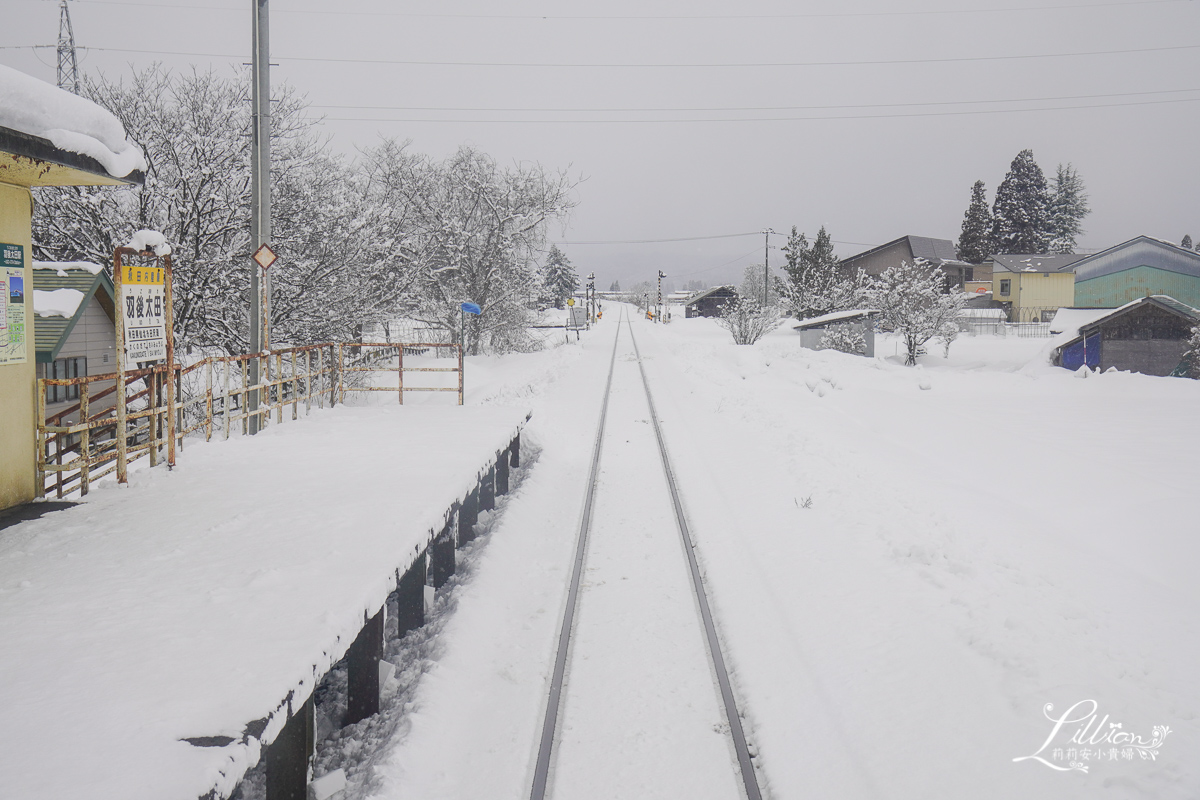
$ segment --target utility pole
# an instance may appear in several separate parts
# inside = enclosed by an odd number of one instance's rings
[[[60,27],[57,48],[57,86],[77,94],[80,92],[76,48],[67,0],[60,0]]]
[[[658,279],[657,286],[657,305],[656,322],[661,322],[662,320],[663,309],[662,288],[662,279],[666,276],[660,269],[657,274]]]
[[[268,0],[251,0],[253,13],[252,86],[251,217],[251,252],[256,252],[261,245],[269,244],[271,236],[270,139],[269,16]],[[252,257],[251,268],[250,351],[257,355],[269,346],[263,335],[263,295],[270,292],[269,278]],[[253,435],[259,431],[260,420],[258,415],[259,393],[251,390],[248,394],[249,433]],[[258,386],[260,358],[249,360],[249,382],[251,386]]]
[[[770,228],[765,228],[762,232],[764,235],[764,275],[763,304],[764,308],[768,306],[769,302],[769,235],[776,233]]]
[[[587,309],[588,319],[589,325],[595,322],[595,296],[594,273],[590,273],[587,277],[587,283],[585,287],[585,301]]]

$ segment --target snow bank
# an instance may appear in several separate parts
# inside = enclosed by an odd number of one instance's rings
[[[171,254],[171,249],[164,235],[160,232],[149,230],[138,230],[126,246],[139,252],[151,250],[159,257]]]
[[[406,406],[317,410],[310,419],[270,427],[257,437],[191,445],[175,470],[145,469],[131,473],[129,487],[101,484],[78,506],[5,529],[0,541],[0,756],[0,797],[144,800],[204,796],[211,788],[224,798],[283,724],[288,692],[305,698],[321,675],[343,655],[363,624],[365,611],[373,614],[434,531],[441,531],[446,510],[475,486],[478,470],[512,440],[529,413],[521,407]],[[226,746],[192,746],[186,738],[228,736]],[[270,718],[263,736],[242,735],[248,722]]]
[[[123,125],[115,116],[95,103],[8,67],[0,64],[0,126],[49,140],[60,149],[88,156],[96,160],[114,177],[125,177],[135,171],[146,171],[147,163],[141,148],[127,139]]]
[[[75,289],[64,288],[49,291],[39,290],[34,290],[34,310],[37,316],[42,317],[60,316],[69,318],[73,317],[84,297],[84,293]]]
[[[51,262],[47,261],[32,261],[33,269],[53,270],[59,273],[60,275],[66,271],[75,269],[84,270],[94,275],[103,271],[104,267],[93,263],[81,261]]]

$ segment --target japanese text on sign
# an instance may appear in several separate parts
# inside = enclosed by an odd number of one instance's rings
[[[157,361],[166,359],[165,292],[165,269],[156,267],[123,266],[122,271],[122,310],[126,363]]]
[[[14,364],[27,362],[26,305],[26,289],[24,281],[24,249],[21,245],[0,243],[0,364]]]

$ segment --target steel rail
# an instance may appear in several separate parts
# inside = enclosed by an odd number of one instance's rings
[[[570,646],[570,641],[579,594],[582,570],[593,515],[594,501],[598,481],[601,452],[620,330],[618,322],[594,444],[587,486],[577,539],[572,575],[558,640],[554,669],[551,682],[530,796],[531,800],[544,800],[548,783],[563,686]]]
[[[695,553],[695,547],[688,524],[644,366],[630,320],[626,319],[643,384],[668,488],[684,550],[688,561],[691,579],[707,640],[708,648],[717,680],[739,765],[743,784],[748,800],[761,800],[762,796],[730,681]]]

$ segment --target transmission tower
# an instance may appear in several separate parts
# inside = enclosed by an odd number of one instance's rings
[[[60,27],[57,48],[57,86],[77,94],[80,90],[76,48],[67,0],[60,0]]]

